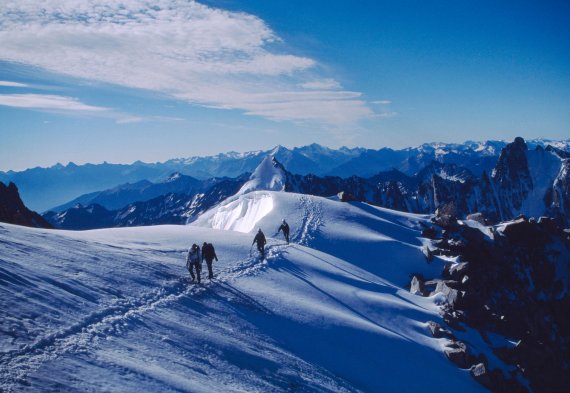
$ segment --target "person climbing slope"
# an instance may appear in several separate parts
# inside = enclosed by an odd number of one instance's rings
[[[260,227],[253,241],[252,245],[256,243],[257,243],[257,248],[260,254],[262,259],[266,258],[265,257],[265,252],[264,248],[266,243],[266,239],[264,234],[261,229]]]
[[[186,266],[191,276],[193,281],[196,279],[196,277],[193,271],[195,268],[197,277],[197,281],[199,284],[201,280],[200,274],[201,268],[200,264],[201,262],[201,256],[200,249],[198,245],[194,243],[190,249],[189,249],[186,261]]]
[[[217,262],[218,260],[214,246],[210,243],[204,242],[202,248],[202,261],[206,260],[207,265],[209,274],[208,278],[213,280],[213,262],[214,258]]]
[[[287,243],[288,245],[289,243],[289,235],[290,229],[288,224],[284,218],[282,221],[282,223],[280,227],[279,226],[278,232],[283,231],[284,236]]]

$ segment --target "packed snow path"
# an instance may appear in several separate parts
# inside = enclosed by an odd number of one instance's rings
[[[270,237],[283,216],[289,219],[296,244],[286,245],[282,240],[269,238],[267,261],[261,263],[251,246],[252,234],[192,226],[167,226],[76,232],[50,231],[0,225],[0,391],[205,391],[360,391],[411,392],[421,389],[475,392],[484,390],[466,373],[448,362],[440,351],[444,343],[429,336],[424,322],[440,319],[433,299],[416,297],[401,288],[411,269],[429,273],[442,267],[425,264],[416,231],[410,229],[419,218],[324,200],[281,194],[263,194],[272,198],[273,206],[247,225],[255,229],[261,225]],[[189,244],[212,241],[221,260],[214,264],[217,280],[199,286],[189,283],[184,261]],[[255,209],[256,196],[243,195],[251,201],[240,204]],[[366,254],[373,249],[384,256],[379,259]]]

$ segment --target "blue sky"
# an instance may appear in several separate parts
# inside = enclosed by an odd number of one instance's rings
[[[564,1],[325,1],[212,0],[197,3],[179,0],[90,0],[30,0],[15,2],[0,0],[0,171],[61,163],[159,161],[171,158],[270,148],[278,144],[292,147],[316,142],[327,146],[404,147],[432,141],[459,142],[469,140],[527,138],[570,138],[570,6]]]

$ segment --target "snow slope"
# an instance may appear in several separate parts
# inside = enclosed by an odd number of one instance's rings
[[[265,190],[282,191],[285,189],[286,181],[286,174],[282,167],[271,155],[267,155],[254,171],[247,182],[242,186],[237,195],[241,195],[256,190]]]
[[[428,320],[441,321],[438,313],[440,297],[425,298],[412,295],[404,288],[413,272],[434,275],[442,269],[440,259],[427,264],[422,253],[418,227],[424,217],[320,198],[280,192],[260,191],[242,195],[207,213],[193,225],[126,228],[76,232],[40,230],[0,224],[0,391],[178,391],[201,392],[224,391],[410,392],[423,391],[454,392],[485,392],[467,373],[449,362],[441,352],[447,340],[431,338],[425,325]],[[184,266],[185,249],[193,242],[212,241],[221,260],[215,264],[217,279],[199,286],[189,283]],[[252,234],[260,225],[268,237],[268,259],[262,263],[251,250]],[[275,230],[284,216],[292,228],[290,246],[275,236]]]

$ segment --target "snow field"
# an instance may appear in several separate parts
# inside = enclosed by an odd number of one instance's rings
[[[224,391],[409,392],[415,391],[474,392],[485,391],[463,370],[456,369],[441,352],[446,340],[430,338],[425,324],[429,320],[440,321],[435,299],[412,296],[405,288],[412,273],[439,274],[442,260],[426,264],[418,229],[423,217],[295,194],[260,191],[240,196],[206,214],[193,225],[111,229],[80,232],[38,230],[1,224],[0,234],[0,391],[177,391],[200,392]],[[199,286],[190,283],[184,266],[187,247],[195,242],[201,245],[203,241],[213,242],[220,261],[213,263],[217,279]],[[268,236],[267,261],[259,261],[250,244],[259,225]],[[275,233],[283,217],[290,223],[292,244],[288,245]],[[234,231],[210,228],[222,222]]]

